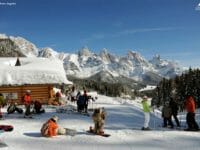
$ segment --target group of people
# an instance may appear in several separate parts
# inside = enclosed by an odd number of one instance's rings
[[[170,100],[165,102],[163,107],[162,109],[163,127],[167,127],[174,128],[174,123],[173,125],[172,117],[173,117],[176,123],[177,127],[180,127],[180,122],[177,116],[178,115],[178,111],[179,109],[177,101],[171,97]],[[185,100],[184,105],[187,112],[186,119],[186,123],[187,121],[188,128],[184,130],[191,131],[195,131],[199,130],[199,127],[196,121],[195,120],[195,114],[196,104],[194,99],[193,96],[189,95],[187,95]],[[142,102],[141,102],[143,107],[144,115],[144,125],[142,128],[142,130],[150,130],[149,125],[151,108],[149,103],[148,100],[147,102],[148,98],[147,96],[144,96]]]
[[[89,99],[92,97],[88,95],[86,89],[83,90],[83,94],[82,95],[80,91],[77,92],[75,88],[75,86],[73,86],[71,92],[69,94],[69,99],[72,103],[73,102],[77,104],[77,111],[81,113],[88,113],[88,107]]]
[[[24,115],[25,119],[27,117],[31,118],[33,113],[38,114],[46,112],[45,111],[43,107],[42,109],[42,105],[40,101],[34,100],[31,99],[31,92],[30,90],[26,90],[26,92],[22,99],[22,101],[25,107],[25,111]],[[4,117],[3,116],[1,112],[1,108],[5,106],[6,105],[8,105],[7,112],[9,114],[13,114],[11,113],[17,112],[21,114],[23,113],[23,109],[19,107],[18,107],[17,103],[13,100],[11,100],[7,101],[4,97],[2,93],[0,93],[0,118]]]

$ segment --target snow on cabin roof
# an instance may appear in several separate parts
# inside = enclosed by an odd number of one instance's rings
[[[34,84],[63,84],[61,83],[68,84],[72,84],[72,82],[68,81],[66,75],[62,62],[56,59],[42,58],[19,58],[21,65],[22,66],[15,66],[15,65],[17,58],[10,57],[8,58],[0,58],[0,85],[13,85]]]

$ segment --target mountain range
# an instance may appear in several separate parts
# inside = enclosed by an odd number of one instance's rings
[[[124,82],[129,81],[130,85],[130,80],[135,84],[140,83],[156,85],[163,77],[170,78],[181,74],[183,70],[176,62],[168,60],[163,60],[159,55],[155,55],[151,60],[147,60],[137,52],[132,50],[128,51],[126,56],[117,56],[108,52],[110,50],[104,49],[98,54],[92,52],[89,48],[85,47],[81,49],[76,53],[70,53],[58,52],[49,47],[39,49],[36,45],[25,39],[21,37],[8,36],[4,34],[0,34],[0,56],[3,57],[13,56],[30,57],[38,57],[53,58],[58,59],[62,61],[66,72],[66,75],[74,78],[89,79],[93,80],[113,83],[120,82]]]

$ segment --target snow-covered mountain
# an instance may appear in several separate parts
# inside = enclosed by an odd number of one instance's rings
[[[36,57],[38,54],[38,49],[34,44],[27,40],[21,37],[8,36],[4,34],[0,34],[0,40],[10,40],[12,41],[14,46],[17,47],[14,49],[23,55],[27,57]]]
[[[117,77],[122,76],[133,79],[137,81],[148,81],[152,80],[154,83],[158,81],[163,77],[169,78],[181,73],[183,69],[175,62],[161,59],[159,55],[154,56],[150,61],[147,60],[136,51],[129,50],[126,56],[117,56],[113,54],[109,53],[107,49],[103,49],[99,54],[93,53],[89,48],[85,47],[80,50],[76,53],[71,54],[69,53],[60,53],[48,47],[46,48],[39,49],[32,43],[23,38],[19,37],[5,36],[7,35],[0,34],[0,39],[8,39],[12,40],[19,49],[21,53],[28,57],[41,57],[54,58],[62,60],[67,75],[70,75],[79,78],[88,78],[97,74],[99,77],[99,73],[103,75],[107,73],[111,74],[113,78]]]
[[[65,54],[62,58],[65,70],[67,75],[70,75],[79,78],[85,78],[94,77],[95,75],[99,77],[101,75],[103,76],[108,73],[113,76],[108,76],[102,77],[106,81],[114,81],[118,78],[122,76],[127,77],[125,78],[130,78],[137,81],[144,82],[147,84],[156,84],[163,77],[170,78],[182,73],[182,68],[175,62],[161,59],[159,56],[155,56],[152,60],[148,61],[137,52],[129,50],[126,56],[117,56],[113,54],[109,53],[107,49],[103,49],[99,54],[94,53],[86,47],[79,50],[77,54]],[[42,57],[48,57],[50,56],[55,58],[61,59],[60,55],[53,51],[49,51],[45,56],[43,52]]]

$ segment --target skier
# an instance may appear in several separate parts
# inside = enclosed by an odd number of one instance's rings
[[[150,130],[149,126],[150,116],[150,107],[147,101],[148,99],[148,97],[146,96],[144,96],[142,101],[142,105],[144,114],[144,127],[143,125],[142,130]]]
[[[180,127],[180,123],[177,117],[178,111],[179,107],[178,109],[178,103],[177,105],[176,99],[175,99],[171,97],[170,100],[170,106],[172,110],[172,115],[175,120],[177,127]]]
[[[196,107],[194,98],[190,95],[189,94],[186,98],[185,104],[185,108],[187,111],[186,122],[187,120],[188,128],[185,130],[190,131],[195,131],[199,130],[199,127],[196,121],[195,120],[195,107]]]
[[[172,129],[174,126],[172,120],[172,110],[170,106],[168,101],[166,101],[163,107],[162,111],[163,123],[163,127],[167,127],[169,124]]]
[[[31,97],[31,91],[29,90],[27,90],[26,93],[23,98],[24,103],[25,107],[26,108],[24,117],[26,118],[27,117],[32,118],[31,111],[30,112],[31,106],[31,102],[32,104]]]
[[[95,133],[96,134],[102,135],[104,134],[103,127],[104,129],[105,119],[106,113],[104,108],[100,109],[101,108],[97,108],[93,110],[95,111],[94,112],[92,116],[92,117],[94,124],[94,128],[93,130],[91,126],[90,129],[90,131]]]

